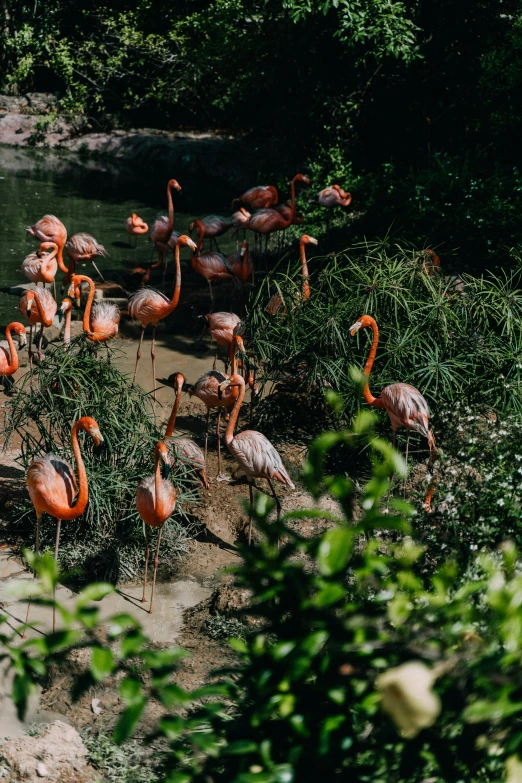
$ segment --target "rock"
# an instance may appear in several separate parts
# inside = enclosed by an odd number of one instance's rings
[[[99,777],[94,769],[88,764],[87,751],[77,730],[61,721],[55,721],[46,727],[42,733],[37,736],[27,736],[7,741],[1,745],[1,755],[8,774],[7,779],[12,783],[32,782],[40,777],[51,783],[94,783]]]

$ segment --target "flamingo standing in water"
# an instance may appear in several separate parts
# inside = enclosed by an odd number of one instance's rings
[[[278,194],[277,189],[273,186],[263,186],[256,186],[248,190],[240,197],[232,201],[232,210],[242,205],[252,210],[256,210],[274,206],[278,201]]]
[[[64,348],[66,351],[71,341],[71,322],[73,303],[72,299],[66,296],[62,301],[57,313],[60,321],[65,320],[63,335],[63,342]]]
[[[17,350],[12,337],[12,331],[19,336],[19,344],[20,348],[25,346],[26,342],[26,329],[20,322],[12,322],[7,327],[5,332],[6,340],[0,342],[0,375],[3,379],[14,374],[18,370],[19,364],[19,360]]]
[[[156,444],[154,451],[154,475],[142,479],[136,491],[136,502],[138,511],[145,525],[145,539],[146,543],[145,566],[142,603],[146,602],[145,596],[147,584],[148,563],[150,552],[148,534],[148,526],[159,528],[154,564],[154,572],[149,611],[152,615],[152,611],[162,532],[164,524],[174,511],[176,503],[176,491],[173,485],[168,479],[161,476],[161,462],[167,477],[170,468],[168,447],[161,441]]]
[[[63,258],[63,252],[67,239],[67,231],[63,223],[55,215],[46,215],[31,227],[27,227],[26,231],[43,243],[51,242],[57,245],[58,249],[56,256],[57,263],[59,268],[65,275],[67,281],[73,270],[69,270],[65,265]]]
[[[175,399],[171,414],[167,424],[164,439],[175,453],[178,458],[199,472],[203,484],[206,489],[210,488],[208,478],[206,473],[205,456],[200,447],[190,438],[183,436],[173,436],[178,411],[181,399],[185,378],[181,373],[176,373],[172,376],[170,376],[167,382],[170,386],[172,382],[176,391]]]
[[[95,285],[92,279],[84,275],[73,274],[71,278],[71,282],[68,293],[70,297],[74,297],[78,291],[77,304],[79,307],[79,295],[81,291],[81,283],[86,282],[89,287],[89,293],[83,317],[83,330],[86,337],[93,342],[104,342],[116,336],[118,332],[120,317],[120,313],[119,309],[115,304],[108,302],[93,302],[95,294]]]
[[[137,354],[133,380],[135,381],[145,329],[150,323],[153,327],[152,336],[151,353],[153,373],[153,397],[156,402],[155,342],[155,333],[158,322],[172,313],[177,306],[179,301],[181,284],[180,253],[181,246],[187,246],[195,252],[197,247],[190,237],[182,234],[178,239],[175,249],[176,279],[172,298],[170,301],[167,296],[158,290],[148,287],[143,288],[135,292],[129,299],[128,311],[131,317],[141,323],[142,329]]]
[[[26,480],[29,494],[37,515],[36,538],[36,554],[39,554],[39,544],[40,522],[44,511],[57,520],[55,548],[55,559],[58,559],[61,521],[76,519],[84,512],[88,502],[88,480],[78,441],[78,432],[83,429],[92,439],[97,447],[103,440],[97,422],[89,416],[84,416],[73,425],[71,436],[72,448],[78,471],[78,484],[76,480],[73,469],[69,463],[59,455],[50,453],[33,460],[27,469]],[[55,629],[55,610],[53,606],[53,632]],[[28,623],[30,604],[27,611],[26,622]]]
[[[203,402],[207,409],[206,415],[205,446],[204,456],[206,461],[208,446],[208,433],[210,409],[217,408],[218,412],[216,432],[217,438],[218,468],[217,481],[227,481],[228,477],[221,473],[221,445],[220,440],[221,408],[231,408],[237,396],[236,388],[226,389],[223,394],[220,390],[220,384],[229,379],[227,375],[214,369],[201,376],[189,389],[189,396],[195,396]],[[231,370],[234,375],[237,370],[236,351],[240,350],[244,355],[244,346],[242,338],[235,334],[229,348],[229,359],[231,363]]]
[[[29,320],[30,326],[29,346],[28,347],[30,363],[32,363],[31,345],[32,337],[32,327],[37,324],[41,324],[38,347],[38,356],[41,361],[42,353],[41,348],[44,328],[52,325],[53,319],[57,311],[57,304],[50,291],[44,288],[37,288],[33,290],[26,291],[22,297],[18,306],[19,311]]]
[[[291,200],[290,213],[287,213],[287,218],[276,209],[272,208],[265,208],[253,214],[249,221],[244,224],[244,228],[251,230],[257,235],[265,235],[266,239],[265,244],[265,252],[266,254],[270,234],[287,229],[292,223],[296,215],[295,202],[295,183],[299,181],[309,185],[310,179],[302,174],[298,174],[291,180]]]
[[[172,195],[172,190],[181,191],[181,187],[176,179],[170,179],[167,185],[168,216],[162,216],[155,219],[151,228],[149,239],[158,253],[158,261],[153,268],[162,267],[163,271],[163,282],[165,279],[168,253],[173,251],[179,235],[172,237],[174,222],[174,207]]]
[[[378,326],[374,318],[368,315],[364,315],[350,327],[350,335],[354,336],[360,329],[371,328],[373,336],[370,352],[364,369],[364,373],[367,379],[363,392],[364,399],[371,406],[375,408],[384,408],[388,414],[391,422],[393,437],[393,445],[396,445],[396,433],[399,428],[405,428],[408,432],[406,447],[406,464],[408,459],[409,431],[414,430],[427,438],[431,457],[436,453],[436,446],[433,432],[430,428],[429,418],[430,414],[427,402],[421,393],[414,387],[406,383],[397,383],[389,385],[381,391],[380,397],[376,398],[371,393],[369,387],[369,378],[376,355],[379,336]]]
[[[276,502],[278,521],[280,517],[281,505],[272,482],[275,479],[292,489],[295,488],[278,452],[268,439],[260,432],[248,430],[234,436],[234,431],[245,394],[245,382],[242,376],[237,374],[233,374],[219,385],[220,391],[235,388],[240,389],[227,426],[225,437],[226,444],[233,458],[246,474],[249,481],[250,505],[253,505],[252,486],[251,480],[257,478],[263,478],[267,480]],[[248,543],[251,543],[252,522],[251,515],[249,519]]]
[[[87,233],[81,232],[71,236],[66,243],[65,248],[69,257],[73,264],[70,270],[70,274],[74,274],[78,264],[84,264],[90,261],[102,281],[105,282],[104,278],[96,264],[94,258],[108,255],[105,247],[98,242],[94,237]],[[69,274],[68,280],[63,282],[68,282],[70,278]]]
[[[221,252],[217,242],[217,237],[223,235],[234,226],[234,219],[216,215],[210,215],[190,224],[189,231],[191,234],[197,222],[198,223],[203,226],[205,237],[210,240],[209,248],[212,249],[212,244],[213,240],[218,252]]]
[[[318,241],[314,238],[304,233],[300,240],[300,257],[302,277],[301,302],[303,302],[310,298],[309,275],[306,256],[306,244],[318,245]],[[282,315],[286,313],[286,306],[280,294],[276,293],[271,298],[265,310],[268,314],[275,315]]]
[[[227,348],[227,355],[230,350],[230,346],[234,338],[236,330],[242,320],[235,313],[227,312],[216,312],[210,313],[205,316],[209,326],[209,330],[212,337],[219,345]],[[215,370],[218,356],[217,351],[212,368]],[[227,362],[225,365],[225,372],[227,369]]]
[[[202,221],[197,220],[191,225],[198,230],[198,242],[192,257],[192,266],[195,271],[203,276],[207,281],[209,285],[210,295],[212,306],[214,302],[214,295],[212,285],[216,280],[229,279],[234,279],[234,274],[228,263],[224,255],[219,252],[212,251],[202,252],[203,242],[205,231]]]
[[[135,241],[134,248],[137,244],[137,237],[146,234],[148,231],[148,224],[143,221],[136,213],[132,213],[131,217],[127,218],[125,226],[126,230],[129,236],[135,236]]]
[[[26,278],[37,284],[53,283],[55,286],[55,278],[58,267],[56,257],[58,250],[57,244],[53,242],[42,242],[37,252],[31,254],[25,258],[20,267],[16,271],[25,275]]]

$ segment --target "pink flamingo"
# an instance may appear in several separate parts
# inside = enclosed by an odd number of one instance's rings
[[[245,394],[245,382],[242,376],[237,374],[233,374],[220,384],[221,391],[232,388],[238,388],[239,392],[228,423],[225,435],[225,442],[233,458],[246,474],[249,481],[250,505],[253,505],[252,485],[251,480],[257,478],[263,478],[267,480],[276,502],[278,521],[280,517],[281,505],[272,483],[274,478],[291,489],[295,488],[277,450],[263,434],[257,431],[247,430],[235,436],[234,431]],[[252,520],[250,515],[249,520],[248,543],[251,544],[251,536]]]
[[[212,285],[216,280],[229,279],[233,279],[234,275],[224,255],[219,252],[212,251],[202,252],[203,241],[205,230],[203,224],[200,220],[197,220],[191,225],[197,229],[199,233],[197,246],[192,257],[192,266],[195,271],[206,279],[209,285],[210,295],[212,306],[214,301],[214,295]]]
[[[322,206],[328,208],[338,207],[347,208],[350,204],[352,200],[351,194],[349,192],[345,192],[339,185],[335,184],[320,191],[316,201]]]
[[[301,302],[303,302],[310,298],[309,275],[306,256],[306,244],[318,245],[318,241],[314,238],[304,233],[300,240],[300,257],[302,277]],[[271,298],[265,310],[268,314],[275,315],[282,315],[286,313],[286,306],[280,294],[276,293]]]
[[[64,225],[58,218],[53,215],[46,215],[32,226],[26,228],[26,231],[39,240],[41,243],[52,242],[56,244],[58,248],[56,258],[58,266],[67,279],[74,269],[69,270],[65,265],[63,258],[63,252],[67,239],[67,231]]]
[[[71,298],[66,297],[62,301],[57,313],[60,321],[65,320],[63,335],[63,340],[64,348],[66,351],[71,341],[71,322],[73,303]]]
[[[227,257],[227,264],[233,273],[238,282],[243,286],[248,282],[249,278],[253,286],[254,283],[254,264],[252,258],[249,253],[249,247],[248,242],[244,239],[241,249],[233,253]]]
[[[154,264],[154,268],[163,267],[163,280],[165,280],[166,268],[166,259],[169,252],[173,250],[173,246],[170,242],[174,224],[174,207],[172,195],[172,190],[181,191],[181,187],[176,179],[170,179],[167,185],[168,216],[162,216],[155,219],[152,225],[149,238],[158,253],[158,262]]]
[[[209,330],[212,337],[219,345],[226,348],[228,353],[236,331],[241,321],[240,317],[234,313],[228,312],[217,312],[210,313],[205,316],[209,326]],[[217,351],[212,369],[215,369],[218,356]]]
[[[156,402],[155,344],[155,333],[158,322],[172,313],[177,306],[179,301],[181,284],[180,253],[181,246],[187,246],[195,252],[197,247],[190,237],[182,234],[178,240],[175,250],[176,278],[173,295],[171,300],[163,293],[155,289],[147,287],[136,291],[129,299],[128,311],[131,317],[141,323],[142,329],[137,354],[133,380],[135,381],[145,329],[150,323],[153,327],[152,336],[151,353],[153,373],[153,397]]]
[[[41,347],[43,336],[44,327],[50,327],[57,312],[57,304],[50,291],[44,288],[35,288],[37,289],[27,291],[21,298],[18,308],[21,313],[29,320],[30,326],[29,347],[28,347],[30,362],[32,362],[31,346],[32,336],[32,327],[37,324],[41,324],[38,347],[38,356],[41,361],[42,355]]]
[[[27,256],[16,271],[25,275],[26,278],[35,283],[55,283],[55,277],[58,267],[56,257],[58,250],[57,244],[53,242],[42,242],[38,251]]]
[[[108,302],[93,302],[95,294],[95,285],[92,279],[84,275],[73,274],[71,278],[71,282],[68,293],[70,297],[74,297],[77,291],[77,306],[79,306],[79,301],[81,289],[81,283],[86,282],[89,287],[89,293],[83,317],[83,330],[86,337],[93,342],[104,342],[115,337],[118,332],[120,317],[120,313],[119,309],[115,304]]]
[[[41,516],[45,512],[57,520],[55,548],[55,559],[58,559],[61,521],[77,519],[84,512],[88,502],[88,483],[86,471],[80,451],[78,436],[79,430],[84,430],[93,440],[97,447],[103,440],[97,422],[89,416],[84,416],[73,425],[71,436],[72,448],[78,471],[78,485],[71,465],[59,455],[49,453],[32,461],[27,470],[26,481],[30,497],[36,512],[37,519],[36,534],[36,553],[39,554],[39,537]],[[53,607],[53,632],[55,629],[55,611]],[[28,621],[30,604],[27,611],[26,624]]]
[[[427,438],[431,456],[435,456],[436,450],[435,438],[429,424],[429,409],[426,401],[422,394],[414,387],[406,383],[397,383],[389,385],[381,391],[380,397],[376,398],[371,393],[369,387],[369,378],[374,362],[377,350],[379,335],[378,327],[374,318],[368,315],[363,315],[357,322],[350,327],[350,335],[354,336],[360,329],[371,328],[373,336],[370,352],[364,369],[364,373],[367,379],[363,392],[364,399],[371,406],[375,408],[384,408],[390,418],[393,436],[393,445],[396,445],[396,433],[399,428],[404,428],[408,431],[406,446],[406,464],[408,459],[409,433],[412,429]]]
[[[256,210],[270,207],[278,203],[278,194],[277,189],[273,186],[256,186],[246,191],[242,196],[232,201],[232,209],[243,205],[249,209]]]
[[[146,542],[145,567],[142,602],[146,602],[145,595],[146,591],[148,563],[150,552],[147,526],[159,528],[154,564],[154,572],[149,611],[151,615],[155,589],[157,570],[159,562],[159,554],[162,532],[165,521],[173,514],[176,504],[176,490],[170,481],[166,478],[162,478],[160,463],[163,463],[166,476],[170,470],[168,450],[166,444],[161,441],[156,444],[154,451],[154,475],[144,478],[138,486],[136,494],[136,502],[138,511],[145,525],[145,538]]]
[[[67,281],[69,281],[71,274],[75,273],[78,264],[83,264],[90,261],[102,281],[106,281],[94,261],[95,257],[108,255],[106,249],[93,237],[87,233],[76,233],[67,240],[65,247],[72,262],[72,266]]]
[[[297,174],[291,181],[291,203],[290,212],[286,218],[276,209],[272,208],[262,209],[254,214],[249,221],[244,224],[244,228],[252,231],[259,235],[265,235],[266,239],[265,246],[265,254],[267,249],[269,235],[277,231],[281,231],[287,229],[292,223],[296,215],[295,202],[295,182],[300,181],[309,184],[310,182],[309,178],[301,174]]]
[[[136,247],[137,241],[138,236],[146,234],[148,231],[148,224],[143,221],[136,213],[132,213],[131,217],[127,218],[125,225],[126,230],[129,236],[135,236],[135,242],[134,247]]]
[[[217,436],[218,472],[216,479],[220,481],[227,481],[228,477],[221,472],[221,447],[220,440],[221,408],[230,408],[233,404],[237,395],[236,388],[226,390],[223,394],[220,389],[220,384],[227,380],[227,375],[213,369],[202,376],[188,390],[190,396],[195,396],[203,402],[207,409],[206,414],[205,445],[204,457],[206,462],[208,447],[208,433],[210,409],[217,408],[218,412],[216,432]],[[236,351],[240,350],[244,355],[244,347],[242,339],[239,335],[235,335],[229,347],[229,357],[232,373],[236,373],[237,369],[236,356]]]
[[[190,438],[183,436],[173,436],[178,411],[185,379],[181,373],[175,373],[174,376],[170,376],[168,380],[169,384],[173,381],[176,392],[175,400],[170,417],[168,421],[165,434],[164,439],[173,450],[179,459],[195,469],[200,474],[203,485],[206,489],[210,488],[205,465],[205,455],[198,445]]]
[[[19,344],[20,348],[24,347],[26,343],[26,329],[20,322],[12,322],[7,327],[5,333],[6,341],[0,342],[0,375],[3,379],[7,376],[11,376],[19,369],[19,360],[17,350],[12,337],[12,331],[19,336]]]
[[[200,224],[203,228],[205,237],[210,240],[210,249],[212,249],[212,244],[213,240],[219,253],[220,251],[217,241],[217,237],[223,235],[233,227],[234,223],[232,219],[217,215],[210,215],[190,224],[189,231],[191,234],[196,224]]]
[[[251,213],[247,211],[243,206],[238,211],[234,212],[231,218],[235,231],[234,233],[236,237],[236,249],[240,249],[238,247],[239,241],[238,237],[239,231],[243,226],[251,217]],[[245,239],[246,232],[247,231],[243,230],[243,239]]]

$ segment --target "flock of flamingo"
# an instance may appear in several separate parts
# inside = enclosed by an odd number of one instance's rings
[[[146,552],[142,603],[146,603],[149,546],[148,527],[158,528],[149,610],[152,614],[162,528],[176,507],[176,489],[168,477],[169,468],[177,457],[198,473],[203,487],[210,488],[206,467],[210,409],[217,409],[218,482],[229,479],[221,473],[221,412],[229,413],[224,442],[233,458],[247,476],[251,503],[253,481],[266,478],[275,500],[279,517],[281,507],[273,484],[274,480],[293,489],[294,485],[274,445],[260,432],[249,430],[234,434],[248,385],[253,395],[257,390],[252,374],[246,369],[244,340],[238,333],[241,318],[233,312],[211,312],[206,316],[212,338],[227,350],[224,374],[216,369],[217,353],[213,368],[187,389],[206,406],[205,449],[201,449],[191,438],[174,435],[177,414],[186,382],[181,372],[170,376],[167,383],[175,388],[175,400],[163,439],[154,446],[154,474],[141,480],[136,493],[136,507],[145,525]],[[214,302],[213,283],[226,277],[244,285],[254,274],[254,264],[245,238],[240,249],[226,257],[220,252],[216,239],[231,229],[253,231],[260,251],[265,236],[265,253],[269,236],[301,222],[304,217],[296,212],[295,183],[309,184],[308,178],[298,173],[290,183],[291,201],[278,205],[278,193],[274,186],[255,186],[231,203],[235,213],[229,218],[214,215],[192,222],[188,232],[197,231],[198,241],[174,231],[173,192],[182,190],[174,178],[167,185],[168,215],[157,218],[150,228],[135,212],[125,223],[128,234],[135,237],[147,234],[159,256],[153,267],[159,267],[165,277],[169,254],[174,254],[175,282],[171,298],[158,289],[144,286],[129,297],[128,314],[142,325],[133,380],[134,383],[146,327],[152,325],[151,352],[154,396],[156,400],[155,333],[158,322],[168,317],[178,305],[181,288],[180,250],[184,245],[192,251],[192,268],[208,281],[212,306]],[[94,343],[106,342],[117,335],[121,312],[115,304],[95,300],[96,288],[93,279],[77,271],[78,265],[91,262],[102,279],[93,259],[105,255],[105,248],[87,233],[77,233],[68,239],[65,225],[53,215],[46,215],[26,231],[41,243],[37,252],[29,254],[18,270],[37,285],[23,294],[18,308],[29,323],[29,361],[32,366],[33,327],[39,325],[37,361],[46,361],[42,351],[42,335],[57,313],[64,322],[63,343],[66,351],[71,349],[71,316],[74,303],[80,308],[83,284],[89,288],[81,326],[86,339]],[[96,420],[86,415],[74,423],[70,437],[78,474],[77,480],[72,466],[57,454],[47,454],[32,461],[26,475],[28,491],[36,513],[36,551],[39,552],[40,522],[44,512],[57,520],[54,557],[58,557],[61,521],[79,518],[88,504],[88,480],[77,437],[82,429],[98,445],[104,440]],[[397,429],[415,430],[427,438],[431,453],[436,449],[426,401],[418,390],[406,383],[391,384],[374,398],[366,382],[364,397],[369,406],[386,409],[391,422],[394,443]],[[6,342],[0,343],[0,375],[12,376],[20,365],[12,334],[18,335],[20,348],[26,343],[26,327],[15,321],[6,328]],[[352,197],[336,184],[321,191],[315,201],[329,210],[335,207],[347,208]],[[349,330],[352,335],[368,326],[374,336],[364,373],[369,377],[377,351],[378,327],[373,317],[364,314]],[[307,244],[317,245],[315,238],[303,233],[299,244],[302,277],[301,304],[311,297],[306,253]],[[266,312],[275,317],[285,317],[285,303],[277,294],[266,304]],[[57,307],[55,279],[58,269],[64,274],[62,292],[67,288],[67,295]],[[210,240],[210,249],[203,251],[203,238]],[[247,541],[251,543],[252,527],[250,519]],[[47,285],[54,285],[54,297]],[[70,262],[65,264],[64,249]]]

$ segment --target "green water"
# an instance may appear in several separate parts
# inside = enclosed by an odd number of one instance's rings
[[[25,232],[25,227],[33,224],[46,213],[54,214],[65,223],[69,236],[77,232],[88,232],[104,245],[110,255],[96,260],[106,279],[124,283],[129,268],[149,264],[151,257],[151,246],[146,237],[138,237],[137,248],[131,248],[124,224],[132,212],[136,212],[150,225],[156,216],[167,213],[166,182],[176,173],[166,172],[164,178],[153,177],[138,179],[128,165],[117,165],[49,152],[33,152],[0,146],[0,207],[2,218],[0,225],[0,328],[16,317],[15,312],[19,297],[5,293],[6,288],[28,280],[14,271],[27,255],[37,249],[38,242]],[[210,213],[229,214],[226,203],[200,203],[203,190],[197,182],[181,183],[183,190],[174,196],[176,230],[187,231],[192,220]],[[219,239],[220,249],[226,253],[236,249],[236,241],[228,235]],[[190,259],[190,252],[183,248],[182,258]],[[92,274],[92,265],[83,268],[87,274]]]

